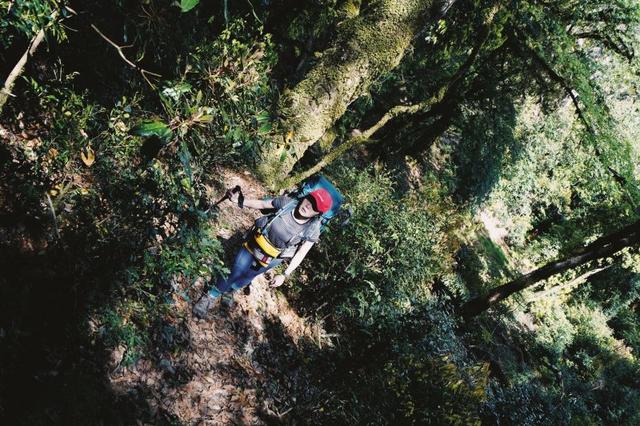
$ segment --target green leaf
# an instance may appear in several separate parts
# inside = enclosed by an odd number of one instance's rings
[[[258,114],[255,117],[258,122],[262,122],[267,121],[270,119],[270,115],[268,111],[263,111]]]
[[[199,117],[198,117],[194,120],[200,123],[209,123],[213,121],[213,115],[206,114],[208,115],[203,115]]]
[[[162,90],[161,94],[164,96],[169,97],[177,101],[180,97],[182,95],[191,91],[192,87],[189,83],[182,82],[175,85],[167,87]]]
[[[195,7],[199,2],[199,0],[181,0],[180,5],[181,11],[184,13],[189,11]]]
[[[140,123],[135,126],[130,130],[130,134],[143,137],[156,136],[164,141],[168,141],[171,137],[173,133],[169,126],[161,121],[156,120],[152,121],[144,121]]]
[[[180,145],[180,149],[178,155],[181,162],[183,166],[185,173],[189,179],[192,179],[192,170],[190,162],[192,157],[187,145],[183,140]]]
[[[267,122],[265,122],[259,126],[258,131],[260,133],[266,133],[270,132],[272,128],[271,123]]]

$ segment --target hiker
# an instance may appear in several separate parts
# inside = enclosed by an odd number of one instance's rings
[[[299,199],[285,195],[267,200],[244,199],[240,191],[228,192],[229,199],[240,206],[258,209],[275,209],[275,213],[258,218],[237,255],[228,278],[220,277],[215,285],[194,305],[193,312],[197,317],[204,318],[222,294],[245,287],[251,283],[254,278],[279,265],[285,259],[292,259],[283,273],[274,277],[271,287],[277,287],[283,284],[286,279],[299,265],[313,245],[319,239],[321,228],[321,215],[330,211],[334,203],[331,194],[325,188],[317,188]]]

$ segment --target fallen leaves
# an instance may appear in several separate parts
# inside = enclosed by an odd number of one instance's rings
[[[65,187],[62,183],[59,183],[55,185],[47,192],[54,197],[64,191]]]
[[[285,144],[289,144],[292,141],[294,134],[293,130],[289,130],[285,136]]]
[[[95,161],[95,153],[93,149],[92,149],[90,145],[86,145],[88,146],[83,147],[80,155],[81,157],[82,162],[88,167],[92,166],[92,165]]]

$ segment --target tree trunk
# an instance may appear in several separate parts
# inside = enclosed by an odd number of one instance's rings
[[[552,262],[538,269],[520,277],[508,283],[491,290],[487,295],[475,298],[462,305],[459,311],[466,320],[481,313],[496,303],[523,289],[552,276],[577,267],[591,261],[607,257],[612,255],[623,249],[640,243],[640,220],[615,232],[602,237],[585,247],[578,250],[568,257],[564,259]]]
[[[279,109],[281,123],[280,132],[268,140],[258,154],[257,172],[261,179],[272,187],[286,176],[308,148],[319,139],[344,113],[349,104],[367,91],[372,81],[397,66],[419,29],[424,26],[435,7],[444,12],[453,1],[423,0],[379,0],[374,2],[362,14],[343,23],[332,46],[324,51],[319,61],[293,89],[284,93],[281,99]]]
[[[412,139],[414,142],[403,147],[402,151],[407,155],[417,159],[428,149],[429,149],[434,142],[447,131],[458,112],[458,105],[450,104],[438,118],[429,125],[420,128]]]

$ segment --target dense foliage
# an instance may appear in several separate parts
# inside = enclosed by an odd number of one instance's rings
[[[300,395],[290,416],[302,423],[425,424],[638,424],[640,400],[640,253],[633,246],[538,282],[475,318],[463,321],[457,309],[465,302],[551,261],[573,254],[583,246],[639,219],[640,113],[637,106],[640,6],[634,1],[472,1],[455,3],[447,14],[425,23],[398,67],[372,83],[366,95],[355,100],[318,145],[299,160],[296,171],[307,169],[336,147],[370,127],[395,106],[424,105],[415,112],[398,115],[378,129],[369,140],[329,164],[323,172],[342,190],[353,213],[346,227],[333,222],[283,292],[299,313],[327,330],[325,346],[303,348],[304,370],[324,392]],[[270,137],[285,130],[277,101],[313,68],[345,22],[370,11],[368,2],[352,1],[170,2],[67,2],[43,1],[0,1],[0,70],[6,76],[39,30],[46,29],[47,45],[29,59],[0,116],[0,239],[3,273],[0,283],[0,416],[26,423],[134,423],[144,417],[118,398],[102,399],[107,352],[121,351],[123,365],[189,350],[189,339],[180,338],[189,318],[175,306],[198,297],[193,285],[228,273],[220,230],[226,227],[211,204],[223,191],[222,170],[253,171],[259,151],[273,149]],[[169,414],[153,422],[179,422]]]

